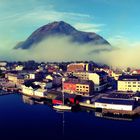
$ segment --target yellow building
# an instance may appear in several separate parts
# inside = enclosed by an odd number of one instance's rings
[[[118,84],[117,87],[118,91],[134,91],[132,92],[140,91],[140,76],[136,75],[126,75],[124,76],[120,76],[118,80]]]

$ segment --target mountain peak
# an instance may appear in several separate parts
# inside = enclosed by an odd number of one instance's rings
[[[39,28],[30,35],[27,39],[27,40],[21,43],[15,47],[17,50],[17,48],[26,49],[30,48],[33,45],[39,43],[45,38],[48,38],[49,36],[62,35],[66,36],[70,36],[72,40],[70,41],[74,42],[81,43],[81,44],[90,43],[101,45],[105,44],[106,45],[110,45],[107,41],[100,36],[94,33],[84,32],[76,30],[74,27],[67,23],[63,21],[55,21],[51,23],[50,23]]]

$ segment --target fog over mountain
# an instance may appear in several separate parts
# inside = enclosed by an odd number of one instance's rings
[[[103,44],[94,44],[92,41],[87,43],[81,43],[77,41],[72,41],[74,37],[62,34],[54,34],[43,38],[42,40],[37,43],[36,44],[34,39],[34,42],[30,47],[26,48],[22,48],[23,46],[22,47],[23,42],[18,44],[16,47],[17,49],[9,47],[3,48],[0,47],[0,59],[2,60],[6,60],[15,61],[13,60],[21,61],[30,60],[43,61],[47,62],[48,61],[60,61],[58,62],[65,61],[71,61],[78,60],[76,61],[87,60],[91,60],[96,62],[108,64],[108,65],[118,67],[140,67],[139,65],[139,61],[138,61],[140,58],[139,54],[140,48],[140,42],[136,43],[136,44],[123,38],[112,39],[108,39],[111,43],[111,45],[107,43]],[[37,31],[38,31],[43,28],[39,28]],[[36,32],[37,33],[36,30],[33,34]],[[27,39],[28,40],[31,36]]]
[[[78,31],[78,30],[73,27],[69,24],[65,22],[61,21],[57,22],[53,22],[43,26],[38,29],[31,34],[25,41],[21,42],[16,45],[15,49],[21,48],[22,49],[28,49],[36,45],[37,44],[41,43],[44,39],[48,39],[49,37],[58,36],[65,36],[70,38],[69,42],[74,43],[79,43],[77,44],[81,45],[85,44],[84,45],[89,43],[94,46],[101,45],[106,45],[110,46],[109,42],[107,41],[102,37],[95,33],[89,32]],[[58,48],[59,50],[59,46],[57,46]],[[47,44],[46,47],[48,47]]]

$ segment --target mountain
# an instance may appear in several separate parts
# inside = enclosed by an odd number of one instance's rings
[[[71,41],[74,42],[81,44],[92,43],[98,45],[108,45],[110,46],[109,42],[107,41],[102,37],[95,33],[91,32],[87,32],[79,31],[73,27],[69,24],[63,21],[58,21],[60,22],[53,22],[43,26],[39,28],[30,35],[25,41],[18,43],[15,47],[15,49],[28,49],[32,47],[32,45],[39,43],[45,38],[46,39],[48,37],[58,35],[70,36],[71,37]]]

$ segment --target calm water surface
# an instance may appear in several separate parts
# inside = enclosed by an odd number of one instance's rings
[[[118,139],[116,140],[125,139],[130,139],[134,140],[135,139],[139,139],[140,133],[139,135],[140,127],[140,119],[136,119],[132,121],[123,121],[113,120],[95,117],[94,112],[81,111],[79,112],[57,112],[47,105],[39,104],[33,104],[32,105],[33,101],[27,99],[27,98],[20,95],[8,95],[4,96],[0,96],[0,139],[3,140],[22,140],[20,139],[32,140],[36,139],[41,140],[41,139],[45,140],[62,139],[85,140],[106,139],[111,140]]]

